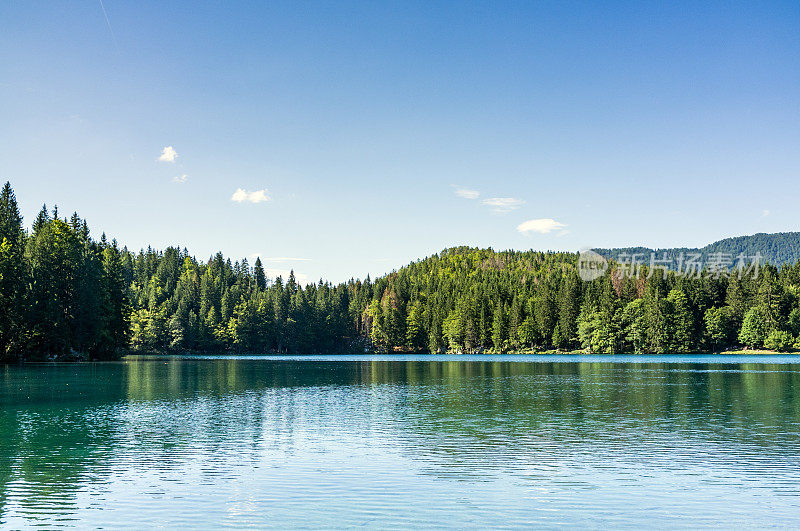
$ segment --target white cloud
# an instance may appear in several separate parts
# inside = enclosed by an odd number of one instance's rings
[[[543,218],[541,219],[535,219],[526,221],[517,226],[517,230],[521,233],[526,234],[531,232],[535,232],[545,234],[552,232],[553,230],[560,229],[567,226],[564,224],[556,221],[550,218]]]
[[[257,203],[269,201],[272,199],[268,194],[268,190],[264,189],[250,192],[241,188],[238,188],[231,197],[232,201],[240,203],[244,202]]]
[[[188,174],[183,174],[179,176],[175,176],[173,179],[173,182],[182,184],[186,182],[188,178]]]
[[[167,146],[162,149],[162,152],[157,161],[174,163],[178,155],[174,148],[171,146]]]
[[[247,199],[249,202],[256,203],[263,202],[271,200],[270,196],[268,194],[266,189],[262,189],[249,193]]]
[[[456,189],[454,193],[459,197],[466,199],[474,200],[478,198],[480,194],[477,190],[463,189]]]
[[[770,210],[766,209],[762,212],[763,217],[766,217],[770,215]]]
[[[503,213],[515,210],[521,207],[525,202],[524,200],[513,198],[489,198],[481,201],[482,205],[491,206],[493,211]]]

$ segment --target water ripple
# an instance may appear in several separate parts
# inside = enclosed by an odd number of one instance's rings
[[[526,363],[453,358],[381,360],[358,358],[338,360],[190,359],[129,359],[125,363],[8,367],[0,375],[0,525],[11,528],[290,527],[320,528],[371,527],[683,527],[800,526],[800,372],[798,365],[782,362],[731,364],[606,361]]]

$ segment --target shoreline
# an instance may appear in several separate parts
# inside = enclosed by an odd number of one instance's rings
[[[610,354],[587,352],[583,350],[561,351],[550,350],[546,351],[512,351],[500,353],[494,352],[462,353],[439,353],[402,351],[392,352],[330,353],[287,354],[271,353],[191,352],[148,352],[134,351],[128,352],[115,359],[82,359],[78,358],[10,361],[0,362],[0,366],[58,363],[65,364],[97,363],[126,361],[133,358],[148,359],[244,359],[253,360],[264,359],[273,360],[359,358],[385,358],[406,357],[410,356],[434,360],[438,358],[532,358],[543,357],[596,358],[611,358],[615,357],[644,358],[717,357],[741,357],[764,356],[796,357],[800,360],[800,351],[782,352],[763,349],[745,350],[739,349],[730,351],[679,353],[643,353],[623,352]]]

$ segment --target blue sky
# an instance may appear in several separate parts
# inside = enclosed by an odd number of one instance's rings
[[[260,255],[273,275],[293,267],[304,279],[342,279],[379,274],[452,245],[574,250],[588,246],[694,246],[732,235],[800,230],[800,5],[796,2],[224,2],[86,2],[5,2],[0,5],[0,178],[12,181],[28,224],[43,203],[86,216],[96,236],[101,230],[133,249],[180,244],[202,259],[219,250],[235,258]]]

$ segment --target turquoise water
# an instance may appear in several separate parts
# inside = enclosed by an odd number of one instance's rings
[[[518,356],[403,356],[169,358],[135,357],[116,363],[0,366],[0,525],[7,528],[44,527],[286,527],[681,527],[800,527],[800,359],[790,356]]]

